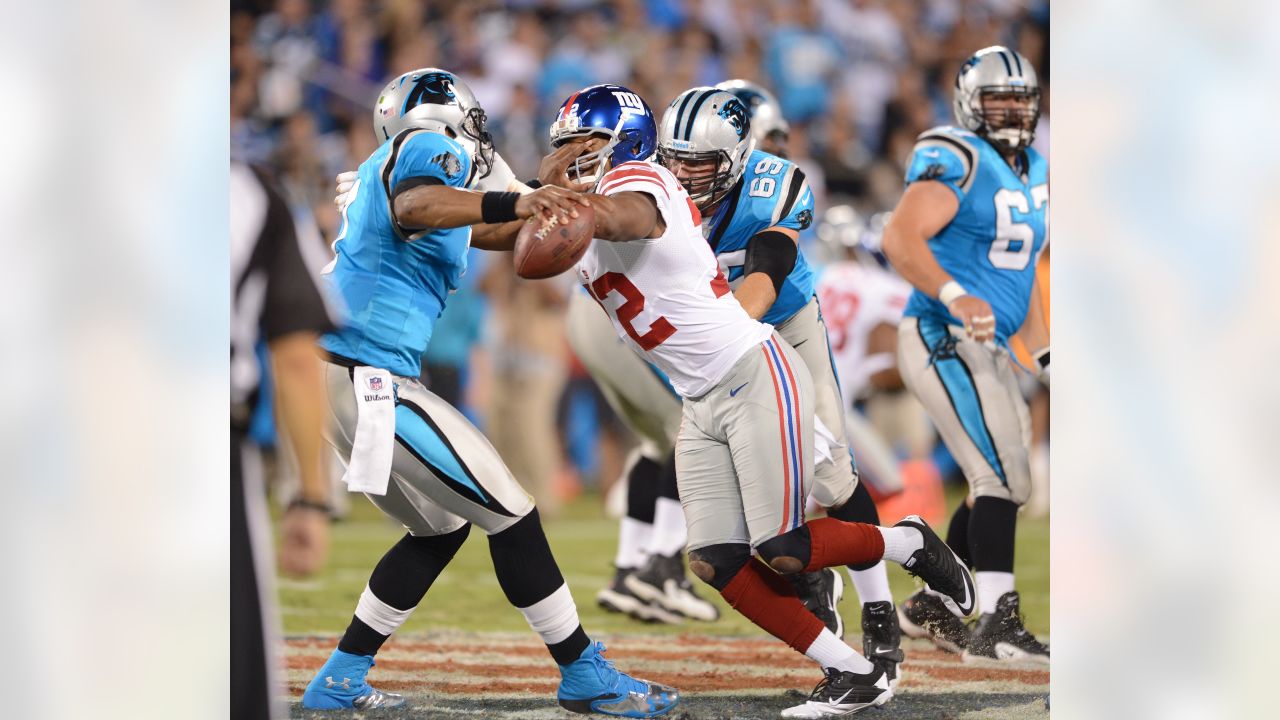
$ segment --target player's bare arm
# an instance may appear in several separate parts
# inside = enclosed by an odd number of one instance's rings
[[[896,360],[898,341],[898,326],[888,323],[880,323],[873,328],[868,337],[866,354],[869,362],[876,358],[885,357],[889,358],[889,365],[871,374],[868,381],[874,389],[884,391],[896,391],[905,387],[904,383],[898,368]]]
[[[657,238],[665,232],[666,226],[657,207],[656,201],[649,193],[637,192],[622,192],[610,196],[590,195],[591,205],[595,212],[596,222],[594,237],[601,240],[620,242]]]
[[[773,226],[758,233],[748,242],[743,281],[734,293],[735,297],[751,317],[758,320],[766,313],[776,300],[783,284],[794,267],[798,253],[798,231],[780,226]]]
[[[300,502],[292,506],[283,517],[279,559],[282,570],[291,576],[304,577],[318,570],[326,557],[329,543],[328,528],[330,517],[324,508],[329,504],[328,480],[324,472],[322,431],[326,414],[326,396],[321,364],[315,352],[317,336],[314,332],[294,332],[271,341],[270,347],[281,426],[292,442],[301,486]]]
[[[548,217],[556,215],[577,216],[577,206],[591,204],[583,195],[557,187],[542,187],[529,194],[507,193],[484,193],[437,185],[420,185],[399,193],[395,198],[393,206],[396,221],[403,227],[414,229],[445,229],[509,219],[510,214],[521,220],[537,215]]]
[[[995,331],[994,312],[985,300],[966,293],[937,262],[927,242],[949,224],[959,209],[959,200],[945,184],[934,181],[920,181],[910,184],[904,193],[884,233],[883,246],[885,252],[900,275],[918,289],[942,300],[952,314],[960,320],[971,337],[980,342],[993,339]]]

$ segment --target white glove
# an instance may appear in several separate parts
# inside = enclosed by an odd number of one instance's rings
[[[1037,374],[1039,379],[1046,387],[1050,387],[1050,363],[1049,348],[1045,347],[1034,355],[1033,358],[1037,366]]]
[[[347,203],[347,194],[352,188],[358,178],[358,171],[349,171],[338,174],[336,178],[336,195],[334,201],[335,205],[340,209]]]
[[[489,174],[482,179],[478,180],[474,189],[481,191],[491,191],[500,192],[521,191],[512,185],[517,183],[523,188],[523,184],[518,181],[506,161],[495,150],[491,170]]]

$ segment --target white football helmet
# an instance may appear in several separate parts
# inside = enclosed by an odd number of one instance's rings
[[[675,174],[699,209],[712,207],[722,199],[742,177],[748,159],[755,148],[755,140],[752,136],[750,115],[744,103],[731,93],[710,87],[696,87],[680,94],[667,108],[658,131],[658,157],[660,162]],[[692,176],[677,171],[679,164],[713,164],[707,172]]]
[[[437,68],[424,68],[405,73],[393,80],[382,90],[373,112],[374,129],[381,143],[409,128],[420,128],[446,135],[460,144],[472,156],[473,180],[489,175],[493,165],[494,149],[492,138],[485,128],[487,117],[470,88],[454,74]]]
[[[964,62],[957,76],[954,91],[954,112],[961,126],[990,141],[1004,151],[1014,152],[1024,149],[1032,143],[1040,109],[1040,90],[1035,69],[1029,61],[1018,53],[1002,46],[992,46],[978,51]],[[987,109],[983,98],[989,95],[1021,96],[1029,99],[1021,107],[1008,109]]]

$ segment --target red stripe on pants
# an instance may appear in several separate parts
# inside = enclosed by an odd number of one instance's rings
[[[786,421],[787,415],[781,392],[778,374],[775,369],[770,356],[769,351],[765,344],[760,345],[773,382],[778,409],[782,458],[783,465],[784,483],[782,523],[778,532],[779,536],[790,530],[791,518],[790,498],[791,494],[790,475],[790,464],[787,446]]]

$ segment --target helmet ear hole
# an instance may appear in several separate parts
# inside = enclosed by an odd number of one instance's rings
[[[450,127],[445,127],[445,133],[449,138],[454,139],[458,137],[457,133]]]

